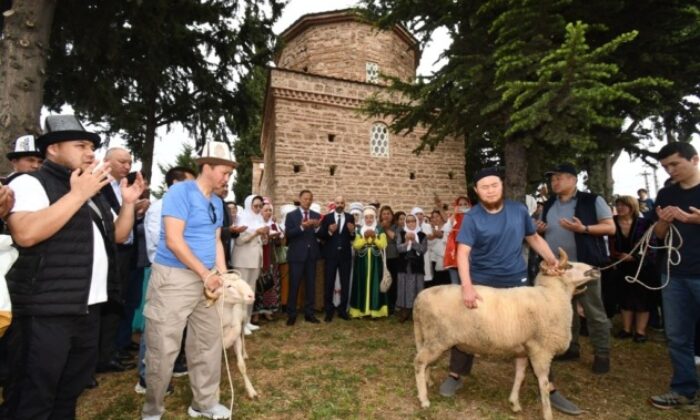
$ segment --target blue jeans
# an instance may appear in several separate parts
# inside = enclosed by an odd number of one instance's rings
[[[671,389],[679,394],[694,399],[699,387],[694,360],[694,342],[696,323],[700,314],[700,277],[680,277],[672,275],[668,286],[662,290],[662,294],[665,328],[673,371],[671,382]],[[662,285],[666,280],[666,275],[662,275]]]

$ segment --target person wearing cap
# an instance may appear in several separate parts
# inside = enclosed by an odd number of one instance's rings
[[[295,324],[297,315],[297,303],[298,293],[302,277],[305,279],[305,290],[304,315],[305,321],[312,323],[321,323],[314,315],[315,297],[315,282],[316,262],[320,255],[319,245],[316,237],[321,221],[321,214],[310,209],[313,198],[313,194],[308,190],[302,190],[299,195],[300,208],[287,214],[285,221],[285,233],[287,237],[288,248],[287,253],[287,260],[289,267],[289,293],[287,303],[287,310],[288,318],[286,324],[291,327]]]
[[[173,371],[173,367],[179,352],[184,329],[187,327],[186,350],[193,399],[188,409],[188,416],[222,419],[231,417],[231,411],[219,402],[222,343],[220,335],[220,319],[215,305],[208,306],[203,291],[217,292],[222,287],[222,279],[219,274],[227,271],[220,231],[223,223],[223,202],[214,191],[227,185],[230,176],[236,166],[226,143],[213,141],[204,146],[201,157],[195,160],[200,169],[196,180],[179,182],[171,187],[163,198],[161,239],[156,252],[144,308],[146,343],[145,372],[146,390],[142,419],[160,419],[165,411],[164,400]]]
[[[523,287],[529,285],[527,279],[527,266],[522,253],[522,242],[526,241],[531,248],[540,255],[549,266],[554,268],[558,266],[558,261],[542,237],[537,234],[535,226],[524,204],[504,199],[503,184],[500,173],[496,167],[481,169],[474,177],[475,191],[479,199],[479,204],[472,207],[470,211],[464,215],[458,236],[457,262],[464,304],[470,310],[477,308],[481,297],[473,286],[478,285],[500,288]],[[440,394],[447,397],[453,396],[463,385],[462,376],[470,374],[474,356],[452,347],[449,366],[450,373],[440,386]],[[568,414],[581,414],[581,410],[563,396],[550,380],[550,401],[556,409]]]
[[[545,204],[537,226],[538,232],[543,235],[552,250],[563,249],[572,261],[580,262],[600,267],[606,265],[608,261],[607,249],[604,239],[605,235],[614,235],[616,230],[610,208],[602,197],[595,194],[583,192],[577,189],[578,173],[574,165],[570,163],[562,163],[545,174],[551,181],[553,196]],[[602,300],[600,279],[587,284],[586,290],[573,298],[573,305],[581,304],[585,314],[591,342],[594,349],[594,361],[592,367],[594,373],[603,374],[610,370],[610,332],[611,326]],[[580,326],[578,312],[574,310],[572,329],[572,339],[569,349],[557,360],[574,360],[580,358],[580,347],[578,342]]]
[[[35,139],[33,135],[26,135],[20,137],[15,140],[12,146],[12,150],[6,154],[7,159],[10,161],[13,167],[13,171],[7,178],[5,183],[9,183],[13,177],[19,174],[33,172],[39,169],[43,161],[42,155],[35,143]]]
[[[97,168],[94,151],[100,143],[100,136],[86,131],[74,116],[48,116],[45,121],[46,133],[37,139],[37,146],[46,160],[38,171],[16,177],[9,185],[15,193],[16,201],[7,222],[20,256],[6,277],[13,305],[13,322],[8,332],[9,363],[11,367],[9,384],[4,391],[3,418],[74,418],[77,398],[90,381],[97,360],[100,306],[110,299],[119,299],[119,291],[115,261],[116,243],[125,241],[133,226],[135,202],[143,191],[143,180],[140,176],[130,187],[124,181],[120,186],[124,204],[116,220],[100,189],[109,182],[109,163]]]

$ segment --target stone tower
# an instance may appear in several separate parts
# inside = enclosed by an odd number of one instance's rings
[[[447,203],[459,195],[466,195],[464,149],[462,140],[447,139],[432,152],[426,151],[416,156],[413,152],[425,131],[418,129],[409,135],[401,136],[390,133],[385,120],[369,118],[358,111],[365,99],[383,89],[380,73],[413,81],[420,54],[416,39],[401,25],[389,31],[381,31],[363,21],[349,9],[304,15],[281,34],[283,47],[275,61],[276,67],[270,69],[265,101],[261,145],[263,160],[253,162],[253,192],[272,198],[277,210],[281,204],[293,202],[301,189],[313,190],[316,202],[325,204],[339,194],[344,195],[348,204],[354,201],[366,203],[372,199],[391,205],[394,210],[410,210],[412,206],[419,205],[427,211],[432,208],[435,194]]]

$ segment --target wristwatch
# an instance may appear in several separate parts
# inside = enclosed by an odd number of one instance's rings
[[[586,225],[584,227],[584,233],[588,234],[589,232],[589,227],[590,226]]]

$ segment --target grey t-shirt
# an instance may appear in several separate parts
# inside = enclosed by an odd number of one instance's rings
[[[559,220],[563,218],[570,220],[574,217],[577,200],[575,197],[565,203],[557,199],[547,213],[547,227],[545,233],[545,238],[549,246],[556,255],[558,254],[558,248],[560,247],[568,254],[570,261],[576,261],[577,251],[576,253],[575,234],[559,225]],[[595,203],[597,220],[599,221],[612,218],[612,213],[610,208],[602,197],[598,196]]]

